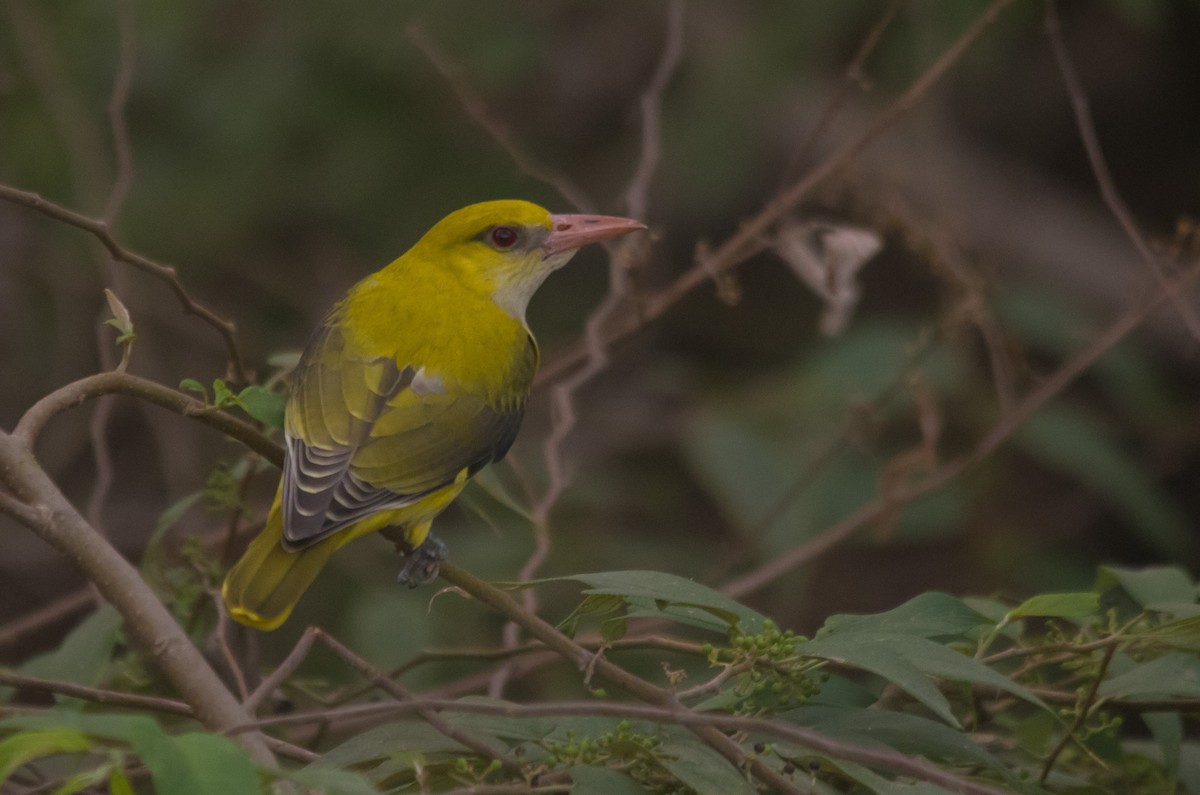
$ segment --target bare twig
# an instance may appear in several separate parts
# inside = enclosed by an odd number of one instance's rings
[[[792,179],[798,166],[804,162],[846,102],[854,89],[863,87],[866,81],[865,72],[866,62],[882,40],[884,34],[906,0],[891,0],[880,16],[867,32],[835,91],[824,105],[813,128],[794,150],[783,173],[786,178]]]
[[[249,381],[236,339],[236,327],[233,322],[223,319],[204,305],[194,300],[183,286],[174,267],[159,263],[127,249],[119,244],[104,221],[78,213],[44,198],[38,194],[0,184],[0,199],[32,209],[49,217],[90,233],[98,240],[115,260],[125,263],[157,278],[167,284],[185,312],[195,315],[214,328],[222,336],[228,352],[233,377],[243,383]]]
[[[210,589],[208,594],[214,606],[217,616],[214,638],[223,659],[237,688],[237,692],[244,706],[249,698],[249,690],[245,674],[229,642],[228,631],[233,623],[229,616],[226,606],[223,599],[216,589]]]
[[[91,588],[85,587],[62,596],[50,603],[12,620],[0,627],[0,648],[14,645],[27,636],[67,618],[87,608],[97,606],[97,596]]]
[[[102,533],[106,532],[103,521],[103,509],[114,481],[114,467],[107,439],[108,426],[116,405],[116,396],[105,395],[98,398],[88,428],[95,474],[84,512],[89,523]],[[104,369],[109,369],[114,365],[111,347],[111,328],[102,323],[97,326],[97,346],[101,364]]]
[[[0,431],[0,476],[12,495],[4,494],[0,506],[27,526],[81,568],[98,590],[121,613],[132,636],[149,651],[160,668],[195,712],[196,718],[209,729],[222,730],[244,723],[251,717],[227,689],[135,568],[79,514],[39,465],[28,448],[15,436]],[[273,765],[275,759],[259,734],[251,734],[241,741],[248,754],[260,764]]]
[[[805,175],[773,196],[757,214],[740,225],[738,230],[705,258],[701,258],[669,285],[639,304],[636,312],[626,312],[605,330],[605,340],[609,344],[632,334],[661,316],[695,288],[709,281],[713,275],[736,267],[764,249],[770,228],[787,215],[819,186],[858,157],[867,147],[909,113],[950,70],[1013,0],[994,0],[948,49],[900,95],[881,111],[864,131],[841,146]],[[543,365],[537,377],[537,383],[555,380],[587,359],[590,353],[585,343],[579,343]]]
[[[1114,644],[1107,647],[1104,651],[1099,667],[1091,681],[1086,692],[1077,700],[1077,713],[1072,724],[1046,758],[1038,780],[1038,784],[1044,784],[1061,753],[1073,742],[1082,744],[1078,734],[1097,705],[1096,698],[1100,686],[1105,678],[1112,659],[1118,647]],[[1090,754],[1090,750],[1084,749]]]
[[[272,692],[284,682],[308,656],[314,644],[319,641],[379,689],[401,702],[414,702],[419,700],[413,693],[377,669],[336,639],[318,627],[310,626],[275,671],[262,682],[257,689],[244,700],[243,705],[249,712],[254,712]],[[439,709],[428,707],[418,707],[415,711],[430,725],[445,736],[487,758],[497,759],[509,771],[519,775],[522,770],[521,764],[495,748],[452,725],[441,715]]]
[[[721,591],[735,597],[742,597],[757,590],[877,521],[888,511],[941,488],[987,457],[1012,436],[1022,424],[1064,390],[1123,338],[1143,323],[1152,312],[1168,300],[1169,295],[1177,294],[1193,285],[1200,277],[1199,262],[1122,313],[1109,327],[1081,349],[1044,381],[1015,403],[1011,411],[1005,412],[967,455],[942,465],[918,482],[897,489],[887,498],[876,498],[806,542],[773,558],[770,562],[723,585]]]
[[[132,146],[126,116],[126,111],[136,68],[135,14],[136,10],[132,0],[118,0],[116,7],[119,40],[118,55],[118,66],[107,110],[116,166],[116,173],[103,216],[104,222],[111,224],[116,220],[133,184],[134,166]]]
[[[1091,114],[1089,101],[1062,37],[1061,28],[1054,0],[1044,0],[1044,26],[1060,73],[1069,96],[1080,138],[1086,153],[1089,164],[1104,202],[1135,248],[1160,288],[1168,289],[1168,275],[1137,224],[1117,189],[1103,152]],[[1189,304],[1176,292],[1168,292],[1168,298],[1194,339],[1200,342],[1200,317],[1193,306]]]
[[[668,7],[665,37],[661,56],[649,84],[640,98],[641,124],[641,141],[639,161],[624,194],[625,207],[631,217],[641,220],[646,218],[649,207],[648,197],[651,183],[657,171],[661,157],[662,142],[661,121],[663,96],[682,59],[684,44],[684,17],[685,5],[683,0],[672,0]]]
[[[125,113],[133,80],[136,61],[136,45],[134,35],[135,10],[131,0],[119,0],[116,6],[119,41],[117,70],[108,105],[109,126],[112,137],[116,164],[116,172],[101,220],[111,227],[115,222],[125,202],[133,182],[133,154]],[[88,522],[104,533],[103,510],[113,483],[113,467],[111,453],[106,439],[108,427],[115,408],[115,397],[107,396],[99,400],[89,425],[89,434],[96,473],[85,511]],[[98,336],[99,355],[103,368],[113,367],[109,331],[102,323]],[[124,293],[127,282],[124,270],[114,267],[113,257],[105,254],[111,289]],[[127,363],[127,354],[117,366],[122,370]],[[101,322],[108,310],[101,310]]]
[[[13,431],[13,436],[31,449],[45,424],[56,415],[87,401],[103,395],[116,393],[130,395],[210,426],[241,443],[278,467],[283,465],[283,449],[251,424],[222,411],[214,411],[186,394],[146,379],[126,373],[113,371],[89,376],[66,385],[43,397],[27,410]]]
[[[422,26],[414,22],[408,28],[408,38],[425,56],[450,87],[468,116],[495,141],[523,173],[552,187],[577,209],[587,212],[594,211],[595,204],[586,193],[564,174],[543,163],[522,148],[512,135],[506,124],[495,116],[481,95],[472,87],[463,74],[462,68],[439,46]]]
[[[558,702],[543,704],[522,704],[507,702],[463,702],[440,699],[418,699],[406,702],[357,704],[332,710],[301,712],[265,718],[235,729],[231,733],[274,726],[297,725],[351,717],[381,718],[414,712],[422,708],[438,709],[447,712],[496,715],[514,718],[529,718],[586,715],[650,721],[684,726],[694,729],[703,727],[733,732],[764,734],[802,746],[837,759],[855,762],[942,786],[952,791],[969,795],[1009,795],[1007,790],[960,776],[908,755],[878,746],[864,746],[827,737],[815,730],[785,721],[694,711],[688,709],[602,701]],[[795,783],[784,779],[788,784],[787,792],[802,792]]]
[[[526,610],[510,595],[488,584],[459,568],[443,563],[440,574],[442,578],[506,616],[509,620],[519,624],[528,634],[544,643],[582,671],[591,667],[596,675],[616,685],[641,700],[666,710],[687,711],[672,693],[630,673],[601,656],[594,655],[535,614]],[[795,784],[758,759],[746,756],[740,745],[712,725],[690,726],[697,736],[737,767],[747,769],[758,779],[779,792],[797,794],[801,792]]]
[[[317,639],[376,686],[397,700],[404,701],[416,700],[415,694],[383,674],[337,640],[319,628],[310,627],[308,631],[314,634]],[[521,764],[496,748],[451,724],[435,709],[422,707],[417,710],[422,719],[443,735],[487,758],[498,760],[505,769],[518,775],[523,771]]]
[[[591,314],[585,324],[584,338],[589,356],[584,366],[555,385],[551,392],[552,427],[542,446],[548,481],[545,491],[533,506],[534,550],[518,574],[518,581],[532,580],[550,555],[550,514],[572,481],[562,458],[562,446],[576,426],[575,392],[607,367],[609,359],[604,330],[625,301],[628,291],[629,273],[640,251],[645,251],[641,240],[626,240],[609,251],[609,288],[603,301]],[[662,97],[683,55],[684,7],[682,0],[673,0],[669,7],[662,55],[649,84],[640,101],[642,117],[641,154],[624,196],[630,215],[643,218],[648,208],[648,191],[661,157],[661,115]],[[489,695],[499,697],[507,681],[509,668],[499,668],[489,688]],[[503,642],[506,647],[516,646],[519,640],[516,624],[508,624],[503,631]],[[527,611],[536,611],[536,596],[531,589],[519,595]]]
[[[70,682],[47,679],[23,675],[0,669],[0,685],[37,690],[64,695],[96,703],[146,710],[190,717],[194,714],[192,709],[187,703],[173,699],[142,695],[85,686]]]

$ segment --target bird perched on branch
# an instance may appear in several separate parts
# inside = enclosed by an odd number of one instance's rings
[[[527,201],[507,200],[474,204],[446,216],[392,264],[359,282],[334,306],[312,336],[292,378],[285,419],[286,455],[282,478],[265,526],[227,576],[221,593],[234,620],[266,631],[280,626],[334,551],[355,538],[380,530],[408,553],[400,579],[414,584],[434,577],[445,548],[429,534],[431,524],[482,467],[503,457],[516,437],[538,362],[538,349],[525,321],[526,305],[540,284],[584,245],[645,228],[640,222],[621,217],[552,213]]]

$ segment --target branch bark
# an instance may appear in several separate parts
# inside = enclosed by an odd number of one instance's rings
[[[76,564],[109,602],[121,613],[133,637],[151,652],[161,669],[195,713],[197,719],[207,728],[219,732],[247,722],[252,717],[229,691],[138,572],[120,553],[83,518],[42,469],[27,446],[14,436],[0,430],[0,477],[12,492],[12,498],[0,501],[0,509],[24,524]],[[249,756],[260,765],[274,766],[275,758],[262,735],[256,731],[238,739]]]

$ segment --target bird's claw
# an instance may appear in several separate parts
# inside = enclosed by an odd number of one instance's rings
[[[440,539],[431,535],[427,537],[419,547],[405,552],[405,562],[398,576],[398,582],[405,584],[411,589],[434,580],[438,576],[441,562],[447,558],[447,548],[444,542]]]

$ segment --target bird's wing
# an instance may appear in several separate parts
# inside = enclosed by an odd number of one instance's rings
[[[401,365],[389,357],[364,357],[351,349],[336,324],[326,324],[315,334],[293,378],[287,416],[288,453],[283,478],[284,541],[291,547],[305,547],[378,511],[401,507],[455,481],[464,469],[470,474],[504,455],[516,435],[524,409],[524,388],[499,410],[481,397],[448,389],[415,364]],[[536,366],[536,351],[530,342],[529,351],[517,359],[514,383],[527,385]]]

